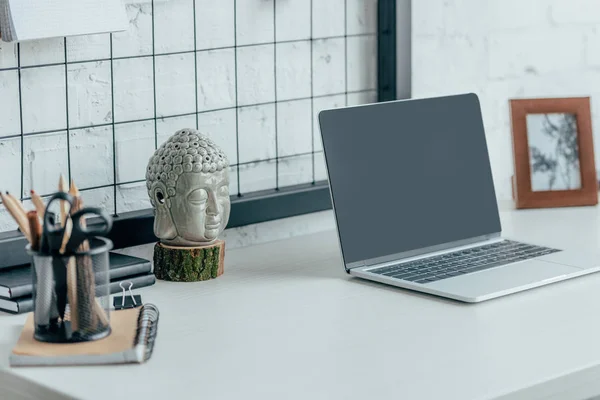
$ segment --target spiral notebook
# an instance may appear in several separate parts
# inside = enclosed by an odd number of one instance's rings
[[[84,343],[58,344],[39,342],[33,338],[34,324],[33,313],[29,314],[20,337],[9,358],[10,365],[15,367],[22,366],[45,366],[80,365],[144,363],[151,357],[158,328],[159,312],[155,305],[147,303],[140,307],[114,311],[110,313],[111,334],[104,339]]]

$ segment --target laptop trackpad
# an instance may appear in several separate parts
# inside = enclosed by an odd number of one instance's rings
[[[506,266],[459,276],[430,283],[426,286],[467,297],[477,297],[486,295],[492,293],[503,291],[537,283],[544,281],[551,281],[559,277],[577,272],[580,268],[536,260],[530,260],[512,264]]]

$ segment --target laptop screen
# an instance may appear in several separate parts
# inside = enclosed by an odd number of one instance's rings
[[[344,260],[347,264],[499,232],[501,229],[479,102],[474,93],[444,97],[391,102],[323,111],[319,117],[331,190]]]

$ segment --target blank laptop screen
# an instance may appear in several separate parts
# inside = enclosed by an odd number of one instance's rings
[[[479,102],[474,93],[454,96],[393,102],[323,111],[319,117],[331,189],[344,259],[346,264],[498,232],[501,229]]]

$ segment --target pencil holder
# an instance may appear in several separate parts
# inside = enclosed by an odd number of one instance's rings
[[[102,339],[110,334],[110,313],[109,252],[112,248],[112,241],[102,237],[93,237],[84,251],[79,251],[69,256],[43,254],[27,249],[32,258],[34,318],[35,324],[34,338],[39,341],[58,343],[84,342]]]

